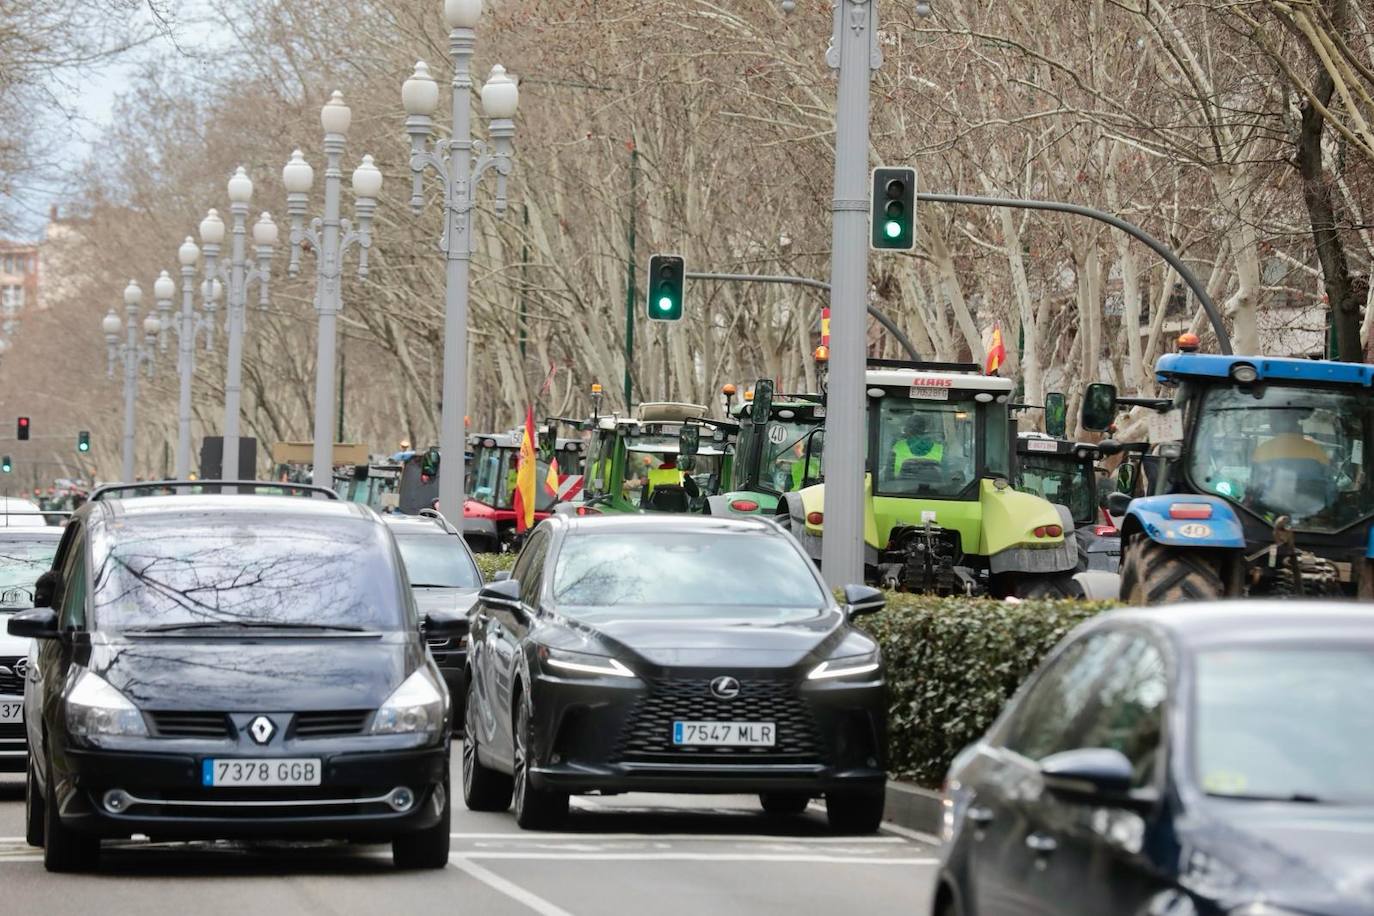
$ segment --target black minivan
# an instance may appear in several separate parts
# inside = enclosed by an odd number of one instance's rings
[[[98,494],[68,524],[52,566],[36,585],[35,609],[10,618],[9,633],[40,640],[24,698],[30,751],[26,791],[27,840],[44,848],[44,864],[53,871],[85,870],[97,864],[101,839],[144,835],[157,839],[294,838],[389,842],[400,867],[437,868],[447,864],[450,820],[449,753],[450,699],[424,638],[466,634],[462,616],[418,615],[394,537],[371,509],[339,500],[268,495],[197,495],[120,498]]]

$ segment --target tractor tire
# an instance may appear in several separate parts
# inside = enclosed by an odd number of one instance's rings
[[[1223,579],[1216,565],[1207,557],[1196,552],[1166,547],[1144,537],[1138,537],[1126,548],[1122,564],[1121,597],[1131,605],[1155,605],[1216,600],[1226,595]]]
[[[1026,600],[1056,600],[1081,599],[1085,597],[1081,589],[1073,577],[1073,571],[1058,574],[1029,577],[1018,583],[1014,590],[1016,597]]]

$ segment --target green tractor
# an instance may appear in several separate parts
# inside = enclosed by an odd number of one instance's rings
[[[810,434],[823,426],[825,415],[822,395],[784,394],[774,398],[772,381],[761,379],[755,385],[752,399],[731,410],[740,426],[729,490],[706,498],[706,513],[713,515],[752,515],[775,516],[785,493],[798,491],[820,479],[820,458],[817,454],[808,461],[805,452]]]
[[[572,511],[579,515],[641,512],[701,512],[708,498],[720,491],[721,484],[732,472],[735,442],[735,423],[707,418],[705,406],[671,402],[640,404],[635,418],[601,417],[594,420],[583,482],[582,500],[559,511]]]
[[[934,594],[1033,597],[1115,597],[1116,579],[1110,574],[1078,571],[1079,556],[1071,511],[1011,487],[1014,427],[1008,415],[1014,387],[1010,380],[980,375],[976,365],[871,360],[866,375],[868,406],[865,505],[866,579],[881,586]],[[816,561],[820,562],[824,515],[824,484],[784,494],[777,513]],[[822,454],[823,429],[809,435],[803,460]]]

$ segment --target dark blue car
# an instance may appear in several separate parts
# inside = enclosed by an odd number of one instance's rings
[[[985,738],[959,755],[949,771],[945,795],[945,849],[932,912],[939,916],[1158,914],[1162,916],[1317,916],[1374,914],[1374,606],[1291,601],[1282,603],[1239,602],[1108,613],[1071,634],[1026,683]]]

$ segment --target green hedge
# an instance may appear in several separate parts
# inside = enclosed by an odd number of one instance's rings
[[[1007,700],[1053,646],[1073,627],[1105,609],[1107,605],[1065,601],[1003,602],[889,593],[886,611],[864,619],[863,626],[882,643],[888,670],[890,713],[889,766],[893,773],[933,787],[939,785],[953,756],[987,730]],[[486,578],[514,565],[515,554],[478,554],[478,564]]]
[[[939,786],[953,757],[988,728],[1011,695],[1054,645],[1073,627],[1106,609],[1107,605],[1068,601],[1003,602],[889,593],[887,610],[863,621],[863,625],[883,646],[889,685],[889,770],[928,786]]]

